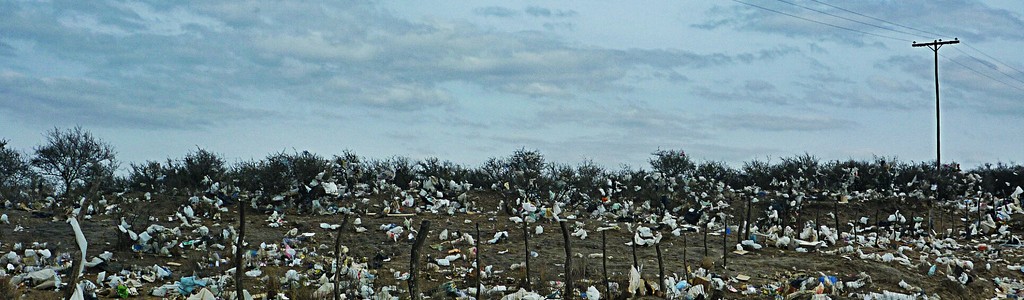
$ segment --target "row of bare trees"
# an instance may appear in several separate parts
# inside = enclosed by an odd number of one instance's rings
[[[216,153],[200,148],[176,159],[130,163],[126,175],[118,176],[119,165],[113,146],[80,127],[56,129],[45,132],[46,142],[33,148],[30,154],[20,152],[9,146],[7,140],[0,140],[0,197],[17,200],[50,195],[64,195],[77,190],[86,190],[99,180],[103,191],[135,190],[184,194],[194,194],[208,188],[211,182],[227,182],[245,191],[277,194],[295,190],[315,180],[333,180],[344,186],[375,183],[383,180],[401,188],[407,188],[416,181],[431,177],[497,190],[511,198],[550,199],[585,205],[612,194],[633,199],[667,199],[661,205],[676,206],[678,202],[709,197],[727,190],[753,186],[761,190],[805,193],[871,191],[884,195],[921,190],[930,193],[929,185],[942,184],[946,197],[986,193],[1005,197],[1015,186],[1024,185],[1024,166],[1013,164],[987,164],[968,171],[961,170],[957,164],[946,164],[937,172],[932,162],[904,163],[891,158],[877,157],[870,161],[822,161],[808,154],[782,158],[777,162],[757,160],[748,162],[737,168],[715,161],[696,162],[682,150],[657,150],[651,156],[649,169],[624,166],[617,170],[606,169],[589,160],[573,165],[546,161],[540,151],[519,149],[508,156],[491,158],[479,167],[469,167],[436,158],[416,160],[400,156],[377,159],[363,158],[348,150],[331,158],[304,151],[273,153],[262,159],[230,163]]]

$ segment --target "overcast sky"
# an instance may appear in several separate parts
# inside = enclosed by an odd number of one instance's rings
[[[935,95],[932,50],[911,47],[911,41],[959,38],[963,43],[940,49],[943,159],[971,166],[986,162],[1024,162],[1024,55],[1024,1],[922,0],[918,1],[742,0],[775,12],[732,1],[557,1],[394,1],[350,3],[355,1],[0,1],[0,136],[24,152],[43,142],[45,130],[81,125],[115,146],[123,162],[178,158],[200,146],[233,161],[258,159],[276,151],[309,151],[329,156],[347,149],[374,159],[398,155],[419,159],[433,156],[473,166],[523,147],[541,151],[549,160],[572,164],[588,159],[614,169],[623,164],[645,168],[651,151],[680,148],[700,160],[719,160],[739,167],[743,161],[811,154],[823,159],[870,159],[875,155],[914,161],[935,159]]]

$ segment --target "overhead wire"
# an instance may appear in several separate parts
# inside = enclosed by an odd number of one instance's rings
[[[819,24],[867,35],[906,42],[912,41],[885,35],[869,32],[816,20],[792,14],[769,8],[738,0],[732,1],[760,9]],[[836,18],[874,27],[888,31],[913,36],[920,36],[911,32],[889,28],[833,14],[785,0],[775,0],[777,1]],[[823,5],[877,21],[923,33],[939,36],[943,36],[942,35],[870,16],[837,6],[816,0],[809,0]],[[949,57],[943,56],[944,59],[951,61],[968,70],[979,75],[994,81],[999,82],[1012,88],[1024,91],[1021,87],[997,79],[976,69]],[[1000,61],[978,49],[965,43],[961,43],[966,46],[991,59],[1024,75],[1024,73],[1020,70]],[[982,60],[957,48],[953,48],[957,51],[983,64],[985,64]],[[1023,83],[1021,80],[997,68],[994,69],[999,72],[1015,81]]]
[[[996,58],[986,53],[981,50],[969,45],[970,44],[965,44],[965,46],[1001,64],[1011,69],[1012,69],[1021,74],[1024,75],[1024,71],[1022,71],[1014,67],[1013,66],[1003,62]]]
[[[824,11],[816,9],[792,2],[784,0],[778,0],[776,1],[799,7],[808,10],[820,13],[826,15],[845,20],[849,21],[890,31],[917,37],[920,36],[917,34],[908,32],[894,29],[882,26],[861,21],[837,15]]]
[[[867,15],[854,11],[840,7],[822,1],[816,0],[809,0],[811,1],[837,9],[843,11],[874,20],[889,24],[895,26],[931,35],[937,37],[942,35],[933,32],[922,30],[916,28],[903,25]]]
[[[975,69],[956,60],[952,59],[940,54],[939,56],[943,57],[946,60],[954,63],[960,66],[977,74],[985,77],[989,79],[1003,84],[1009,87],[1022,91],[1024,91],[1024,88],[1019,87],[998,79],[994,78],[987,74],[980,72]]]
[[[986,62],[968,53],[963,51],[958,48],[954,47],[953,49],[973,59],[979,63],[985,66]],[[1023,83],[1024,83],[1024,81],[1021,80],[1016,78],[1009,74],[1001,70],[996,66],[995,70],[1012,79],[1018,82]]]
[[[859,16],[902,28],[908,29],[914,31],[935,36],[944,36],[940,34],[912,27],[864,14],[818,0],[808,0],[810,1]],[[801,7],[828,15],[847,20],[853,21],[858,23],[875,27],[882,29],[912,35],[916,35],[905,31],[898,30],[894,30],[884,27],[854,20],[840,16],[814,9],[808,8],[804,6],[784,0],[777,0],[777,1]],[[1024,72],[988,54],[983,51],[972,46],[968,43],[962,43],[963,45],[1008,68],[1012,69],[1024,76]],[[1024,83],[1024,81],[997,68],[997,71],[1017,82]],[[975,56],[963,51],[958,48],[954,47],[955,50],[981,63],[983,61]]]
[[[773,12],[795,18],[823,25],[845,30],[859,33],[872,36],[906,42],[910,40],[902,39],[890,36],[883,35],[864,31],[833,24],[828,23],[807,18],[791,14],[776,10],[746,2],[738,0],[732,0],[732,1],[746,5],[764,10]]]

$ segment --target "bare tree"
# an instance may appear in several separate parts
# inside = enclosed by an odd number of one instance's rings
[[[0,139],[0,198],[20,198],[18,194],[23,189],[29,185],[30,180],[33,175],[27,161],[21,152],[7,147],[8,140],[4,139]]]
[[[47,143],[34,149],[36,154],[31,160],[31,165],[39,169],[39,174],[57,179],[64,189],[65,197],[77,185],[87,186],[95,180],[101,180],[105,178],[111,178],[118,165],[115,159],[115,152],[112,146],[96,137],[79,126],[69,129],[63,130],[56,128],[46,133]]]

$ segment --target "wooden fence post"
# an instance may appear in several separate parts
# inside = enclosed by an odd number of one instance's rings
[[[612,297],[610,291],[610,284],[607,273],[607,264],[606,241],[606,231],[601,231],[602,243],[602,261],[603,275],[607,298],[611,299]]]
[[[873,225],[879,225],[880,220],[880,212],[881,208],[879,205],[876,209],[875,217],[872,221],[875,223],[877,223]],[[871,224],[866,224],[866,226],[871,226]]]
[[[419,278],[418,274],[420,259],[420,251],[427,238],[431,222],[428,220],[422,220],[411,251],[410,266],[410,277],[408,283],[410,299],[417,300],[421,299],[417,282]]]
[[[840,199],[836,198],[834,204],[834,211],[833,211],[835,222],[834,220],[835,230],[837,237],[841,237],[841,231],[839,225],[840,216],[839,218],[838,206],[839,200]]]
[[[752,198],[747,198],[747,208],[745,221],[742,239],[749,239],[750,237],[750,233],[752,206]]]
[[[722,236],[723,236],[722,241],[723,239],[723,270],[727,268],[728,249],[727,246],[727,235],[729,231],[728,215],[724,215],[723,218],[723,224],[724,226]]]
[[[667,292],[668,287],[665,287],[665,276],[661,247],[660,249],[661,242],[659,241],[655,246],[658,262],[659,272],[659,282],[658,286],[659,286],[662,292]]]
[[[532,291],[532,287],[530,277],[530,257],[531,255],[528,242],[529,238],[528,228],[527,221],[524,217],[522,229],[524,241],[525,263],[524,281],[525,285],[525,289],[528,291]]]
[[[245,266],[243,253],[244,255],[245,217],[245,202],[240,198],[238,201],[239,225],[239,230],[237,240],[236,239],[235,271],[236,297],[240,299],[243,294],[243,278]]]
[[[980,231],[982,218],[983,213],[982,210],[982,202],[983,202],[981,198],[977,198],[979,199],[976,199],[977,205],[977,213],[976,224],[977,224],[976,228],[978,228],[980,233]]]
[[[687,237],[686,231],[681,231],[681,234],[683,238],[683,263],[684,275],[684,279],[688,280],[689,272],[688,264],[687,259],[688,246]]]
[[[77,220],[77,216],[73,215],[69,218],[69,221],[76,237],[76,244],[79,248],[78,251],[79,257],[72,260],[72,266],[69,272],[69,280],[67,284],[67,289],[64,293],[64,300],[71,300],[75,295],[77,290],[78,282],[84,269],[83,264],[84,264],[88,245],[80,226]],[[5,285],[9,282],[0,282],[0,283]]]
[[[565,263],[564,268],[566,276],[565,287],[565,294],[562,299],[570,300],[573,298],[574,288],[574,279],[571,271],[572,265],[572,257],[570,239],[570,235],[565,221],[561,220],[559,223],[563,235],[565,255]]]
[[[790,210],[790,206],[789,202],[784,199],[783,200],[783,212],[781,220],[782,222],[782,228],[785,228],[788,224],[788,219]]]
[[[969,213],[969,204],[965,201],[967,201],[965,198],[964,203],[964,220],[960,222],[956,222],[960,224],[959,225],[958,227],[962,227],[966,237],[969,239],[970,237],[970,232],[969,225],[971,221]]]
[[[342,223],[340,225],[336,230],[335,235],[336,233],[334,249],[335,253],[335,266],[334,281],[333,300],[340,300],[340,286],[342,262],[340,243],[342,233],[344,228],[348,222],[349,216],[350,215],[346,214],[343,219]]]
[[[634,232],[634,237],[631,237],[631,247],[633,262],[633,266],[639,270],[638,259],[637,260],[636,249],[636,245],[635,234]]]
[[[479,223],[475,224],[476,233],[475,245],[476,251],[476,274],[477,282],[476,299],[481,300],[481,291],[483,288],[481,272],[481,268],[483,267],[481,263],[481,258],[482,252],[479,245],[480,243],[480,238]]]
[[[820,239],[820,217],[820,206],[814,209],[815,213],[814,227],[815,229],[815,239],[811,239],[816,242],[821,240]]]
[[[710,229],[709,223],[705,223],[702,229],[704,229],[703,232],[703,239],[704,257],[708,257],[708,251],[707,240],[708,232]]]

